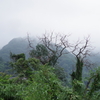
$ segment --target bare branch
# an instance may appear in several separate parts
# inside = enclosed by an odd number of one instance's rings
[[[82,60],[84,60],[88,55],[89,57],[90,53],[91,49],[90,51],[91,46],[89,45],[90,39],[89,35],[88,37],[83,40],[85,41],[80,41],[78,40],[76,44],[77,45],[73,45],[72,50],[72,54],[73,54],[77,57],[78,57]]]
[[[57,56],[56,61],[57,61],[59,57],[61,57],[64,53],[65,55],[65,51],[64,50],[68,48],[69,46],[70,48],[70,44],[67,38],[69,37],[67,35],[63,35],[63,36],[59,34],[56,34],[56,36],[53,32],[49,35],[46,34],[46,32],[43,36],[43,38],[38,39],[42,41],[40,42],[43,43],[43,44],[49,51],[50,52],[52,53],[48,55],[51,57],[55,55]],[[68,53],[67,51],[66,54]]]
[[[35,48],[33,47],[28,33],[27,34],[27,39],[29,44],[29,48],[30,46],[33,50]]]

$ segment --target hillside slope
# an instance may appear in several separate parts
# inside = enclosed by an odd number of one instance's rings
[[[6,45],[0,50],[0,57],[2,57],[4,61],[9,61],[10,58],[9,54],[10,56],[10,52],[17,54],[22,53],[28,54],[29,50],[28,42],[24,39],[22,38],[15,38],[13,39]]]

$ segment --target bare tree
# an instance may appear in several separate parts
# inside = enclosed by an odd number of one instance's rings
[[[45,33],[42,38],[39,38],[40,42],[41,43],[38,43],[44,45],[42,46],[40,45],[40,49],[39,47],[36,51],[35,49],[36,52],[39,48],[40,51],[45,51],[46,49],[46,52],[48,53],[44,54],[45,57],[43,57],[43,56],[44,55],[37,56],[36,56],[41,62],[43,64],[49,63],[50,65],[55,66],[55,65],[60,57],[64,54],[66,54],[71,53],[73,56],[74,54],[74,56],[76,60],[75,70],[73,71],[71,75],[72,81],[72,85],[76,92],[77,90],[77,92],[80,91],[81,93],[82,88],[83,87],[78,84],[77,85],[73,82],[78,82],[76,81],[82,82],[82,75],[83,67],[85,66],[89,66],[90,68],[91,64],[87,59],[87,57],[91,55],[91,52],[92,48],[90,44],[90,36],[89,36],[85,38],[81,41],[79,40],[75,43],[73,44],[68,41],[70,40],[68,40],[70,35],[65,35],[57,34],[55,35],[54,33],[48,34]],[[92,79],[90,79],[88,83],[87,81],[86,90],[89,85],[91,80]],[[29,43],[30,47],[31,47],[30,39],[29,41],[28,39]],[[45,49],[43,49],[41,48],[44,46]]]
[[[74,55],[79,58],[81,58],[79,59],[83,61],[85,57],[86,58],[88,56],[90,56],[91,47],[89,41],[90,43],[90,37],[89,35],[86,39],[85,37],[83,41],[79,41],[79,40],[75,43],[74,44],[72,47],[72,51],[71,51],[73,55]]]
[[[45,61],[41,59],[43,59],[44,58],[40,56],[40,57],[37,58],[41,60],[40,61],[44,64],[46,64],[48,61],[49,64],[54,66],[56,64],[58,59],[64,54],[67,54],[70,53],[66,50],[64,50],[70,47],[70,42],[69,44],[68,37],[71,35],[63,35],[51,33],[52,34],[47,34],[45,33],[42,38],[39,38],[40,41],[39,46],[40,44],[44,46],[41,47],[45,46],[48,51],[48,53],[45,57]],[[29,46],[33,49],[34,49],[31,44],[31,41],[29,40],[29,36],[26,38],[28,38]],[[43,51],[42,49],[41,51]]]
[[[70,40],[68,40],[70,35],[68,35],[54,34],[53,32],[50,34],[46,34],[48,33],[43,34],[42,38],[39,37],[39,43],[37,44],[41,45],[40,44],[44,45],[39,47],[41,48],[38,49],[42,49],[43,46],[46,48],[48,52],[48,55],[47,53],[46,58],[44,64],[51,61],[53,58],[54,63],[53,61],[53,65],[55,65],[58,59],[64,54],[72,53],[75,57],[77,61],[80,60],[85,65],[89,63],[90,62],[86,61],[86,57],[89,56],[90,56],[90,51],[91,51],[90,49],[91,47],[89,43],[90,42],[90,38],[89,36],[82,41],[79,41],[79,40],[75,43],[73,44],[68,41]],[[36,49],[33,47],[29,37],[29,34],[27,37],[29,44],[30,47],[34,50]],[[36,58],[40,59],[42,57],[40,55],[40,58],[38,57]],[[43,50],[40,51],[43,52]]]
[[[65,35],[50,33],[52,34],[44,34],[42,39],[41,37],[40,39],[44,46],[48,49],[49,53],[48,57],[50,62],[50,60],[53,60],[54,61],[53,65],[55,65],[58,59],[64,54],[68,54],[69,53],[66,49],[70,47],[70,42],[69,44],[68,37],[71,35]]]
[[[33,43],[30,39],[30,37],[28,33],[27,34],[27,40],[29,44],[29,48],[30,46],[33,50],[34,49],[33,44]]]
[[[80,41],[78,40],[76,44],[74,44],[71,48],[71,53],[75,56],[76,60],[76,67],[75,65],[76,70],[72,72],[71,76],[72,78],[72,84],[75,90],[76,89],[79,91],[81,91],[81,86],[77,85],[79,86],[75,85],[74,85],[73,81],[75,80],[82,81],[82,75],[83,67],[85,66],[89,66],[89,68],[91,64],[90,63],[89,61],[88,63],[87,57],[90,56],[92,48],[89,42],[90,42],[90,37],[89,36],[82,41]]]

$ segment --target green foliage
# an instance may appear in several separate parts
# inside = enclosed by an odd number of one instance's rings
[[[80,81],[82,81],[82,75],[83,65],[83,61],[79,59],[81,58],[77,57],[76,70],[75,75],[76,73],[75,79],[76,79]]]
[[[69,84],[68,79],[67,80],[68,75],[63,68],[59,67],[60,66],[55,66],[54,68],[54,72],[55,74],[58,78],[59,79],[61,80],[63,85],[65,86]]]
[[[49,53],[47,49],[44,45],[40,44],[39,43],[36,47],[36,50],[33,49],[30,53],[30,55],[34,57],[38,57],[43,56],[43,58],[49,54],[47,53]]]
[[[83,65],[84,65],[83,61],[78,58],[77,57],[76,64],[76,70],[72,72],[71,77],[67,77],[65,71],[61,68],[64,65],[64,62],[60,62],[60,60],[59,59],[60,65],[61,67],[56,66],[54,66],[56,62],[57,56],[55,52],[56,51],[53,51],[53,55],[44,45],[40,44],[38,44],[35,49],[30,52],[30,56],[31,54],[32,58],[25,59],[25,55],[24,53],[18,54],[12,54],[11,52],[11,57],[13,58],[13,62],[10,63],[14,73],[15,73],[15,76],[10,76],[4,73],[0,72],[0,100],[99,100],[100,98],[100,68],[97,69],[92,72],[85,81],[83,80],[82,79],[83,69]],[[70,59],[74,58],[71,55],[69,56],[73,58],[67,58],[64,56],[63,55],[63,59],[67,62],[66,67],[70,74],[72,66],[71,64],[75,64],[75,60],[74,59],[71,63]],[[0,60],[0,71],[2,71],[7,68],[8,69],[6,66],[8,63],[5,63],[1,57]],[[72,82],[69,81],[69,78],[72,78]],[[62,84],[62,82],[64,83],[66,84]],[[67,83],[71,82],[70,83],[70,84]]]
[[[10,79],[9,77],[5,75],[5,78],[3,74],[1,74],[0,83],[0,99],[5,100],[76,100],[80,97],[79,96],[73,93],[72,89],[70,89],[67,87],[62,86],[61,83],[57,77],[53,72],[54,68],[50,66],[44,65],[40,65],[40,69],[39,70],[35,70],[34,72],[35,73],[31,75],[32,79],[31,81],[28,79],[27,79],[22,83],[16,83],[16,78],[14,78]]]
[[[44,45],[40,44],[39,44],[35,47],[37,48],[30,51],[30,56],[35,58],[39,59],[42,64],[46,64],[48,61],[47,62],[48,58],[48,55],[49,53],[47,49]]]
[[[79,58],[81,57],[75,57],[77,58],[76,67],[76,71],[74,72],[72,72],[71,76],[72,80],[72,84],[73,88],[74,91],[78,91],[76,92],[80,94],[81,92],[82,94],[82,90],[83,90],[81,85],[79,84],[82,83],[82,77],[83,65],[83,61]]]
[[[23,61],[23,59],[21,58],[17,60],[18,62],[14,62],[13,64],[17,65],[17,67],[22,64],[22,62],[26,63],[22,65],[27,65],[27,63],[30,67],[34,69],[35,68],[33,67],[38,65],[38,70],[30,70],[33,72],[30,74],[31,80],[29,78],[20,80],[23,82],[18,82],[19,77],[12,78],[12,77],[2,73],[0,75],[0,99],[3,100],[98,100],[100,95],[99,88],[100,90],[100,85],[99,81],[100,81],[99,77],[99,72],[100,70],[98,69],[93,73],[91,74],[91,78],[93,75],[93,78],[90,85],[89,84],[89,88],[85,91],[85,85],[84,83],[77,80],[75,80],[73,81],[74,87],[63,86],[62,83],[57,77],[54,72],[55,70],[55,68],[47,65],[41,65],[37,59],[31,58]],[[81,90],[80,92],[80,88],[81,86]],[[18,63],[18,65],[16,64]]]
[[[2,98],[4,100],[23,100],[21,96],[18,94],[19,90],[21,91],[22,87],[22,85],[18,85],[17,83],[17,85],[13,84],[0,84],[0,98]]]
[[[11,62],[11,66],[14,71],[16,71],[16,74],[22,77],[29,78],[31,74],[32,74],[34,70],[39,70],[39,63],[40,65],[39,60],[32,58],[30,58],[26,60],[24,58],[20,58],[15,62]]]
[[[33,57],[34,57],[40,60],[40,61],[43,65],[48,63],[48,65],[50,65],[54,66],[57,62],[58,56],[57,57],[57,52],[55,50],[51,50],[51,51],[42,44],[37,44],[36,49],[31,50],[30,52],[30,56]]]
[[[88,93],[90,99],[91,97],[91,100],[94,100],[100,98],[100,68],[99,66],[96,70],[91,72],[91,78],[90,76],[91,81],[90,79],[90,85],[89,83],[90,88],[88,88],[89,92]]]
[[[73,90],[67,87],[62,86],[60,81],[59,80],[53,72],[54,68],[51,67],[46,65],[44,65],[39,68],[42,68],[38,71],[35,71],[35,74],[31,77],[33,77],[33,82],[31,82],[29,86],[26,87],[27,93],[26,91],[26,95],[24,99],[25,100],[32,100],[34,97],[34,100],[80,100],[79,98],[81,97],[79,96],[72,91]]]
[[[25,54],[23,53],[15,55],[17,54],[12,54],[10,51],[10,57],[15,63],[18,59],[23,58],[25,61]]]
[[[12,83],[12,80],[9,78],[12,77],[3,73],[0,73],[0,100],[23,100],[19,94],[18,95],[19,89],[21,91],[22,87],[21,83],[20,85],[18,84]]]
[[[5,62],[2,58],[1,56],[0,59],[0,72],[8,73],[9,74],[8,70],[10,69],[9,64],[9,62]]]

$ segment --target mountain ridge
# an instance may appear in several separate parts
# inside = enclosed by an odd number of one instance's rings
[[[15,38],[13,39],[9,42],[7,42],[9,43],[2,47],[2,49],[0,51],[0,57],[4,58],[3,59],[3,60],[8,61],[9,61],[9,58],[10,52],[17,54],[22,53],[28,54],[27,53],[29,50],[28,45],[28,41],[27,43],[26,39],[22,38]]]
[[[2,47],[2,49],[0,51],[0,57],[5,61],[10,61],[10,52],[15,53],[13,54],[18,54],[23,53],[27,56],[25,57],[29,57],[29,53],[31,49],[29,46],[29,44],[27,40],[28,39],[22,38],[16,38],[12,39],[12,40],[8,42],[9,43]],[[75,58],[72,54],[68,53],[70,54],[64,55],[61,57],[60,58],[58,61],[60,66],[66,70],[67,71],[69,71],[70,69],[70,71],[74,69],[75,71],[74,67],[75,67],[76,60],[75,62]],[[96,57],[92,58],[94,57],[91,57],[93,63],[94,61],[95,63],[100,57],[100,56],[99,54],[97,58],[98,58],[96,61]],[[37,41],[36,43],[34,40],[34,46],[36,46]],[[97,67],[99,64],[98,62]]]

